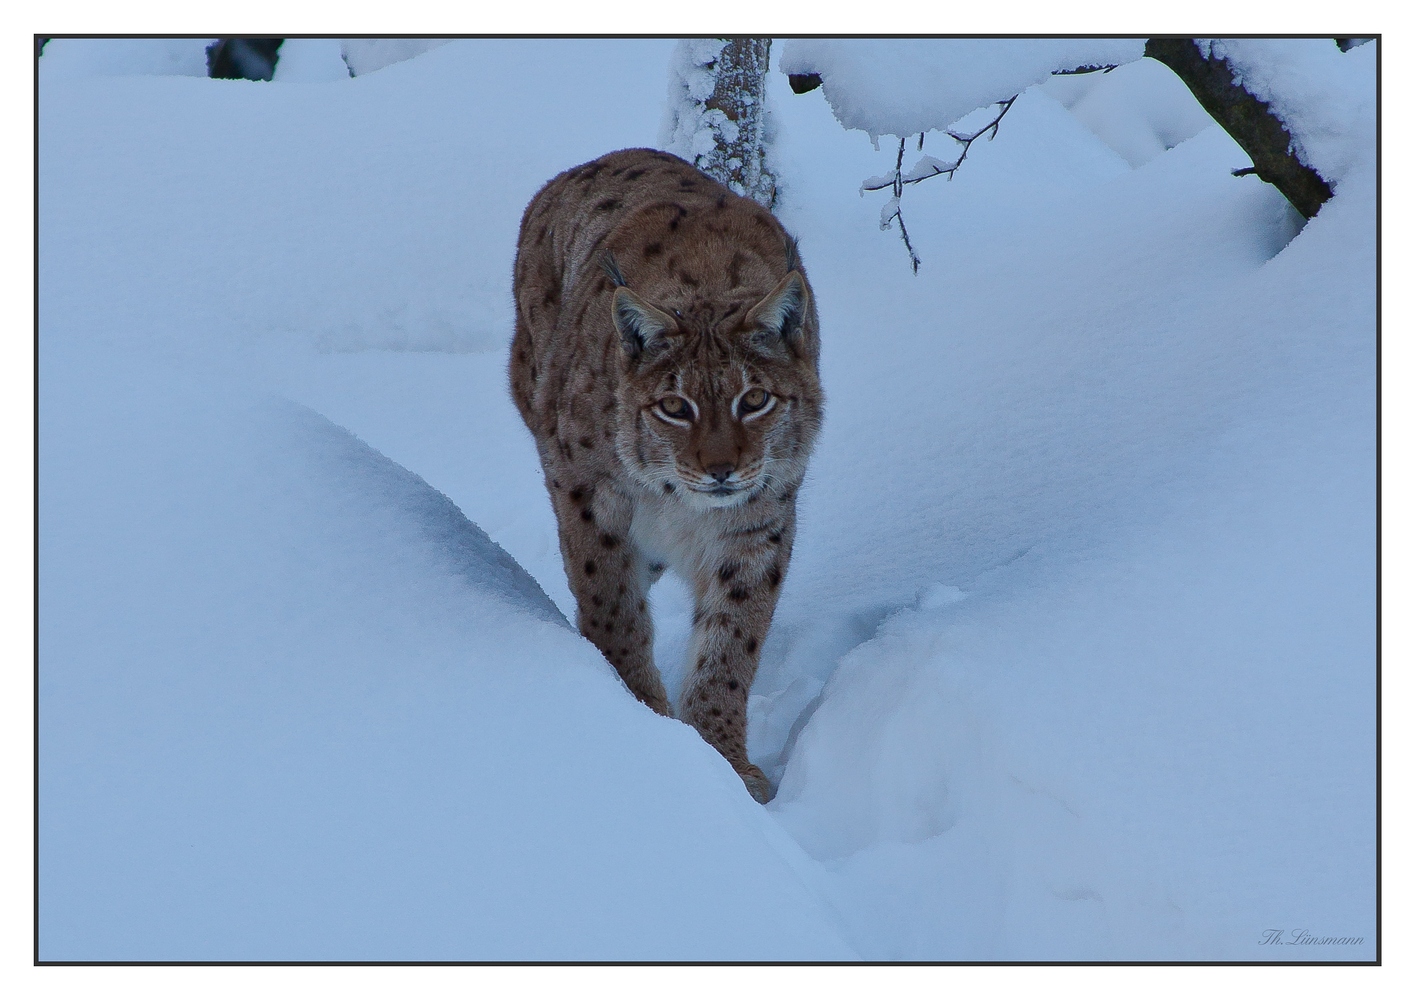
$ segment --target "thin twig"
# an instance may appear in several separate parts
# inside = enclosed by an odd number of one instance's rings
[[[921,262],[914,249],[908,235],[902,215],[897,208],[894,217],[898,220],[902,238],[910,257],[913,272],[916,276]]]
[[[900,209],[900,196],[902,192],[902,161],[906,139],[901,139],[897,157],[895,171],[892,179],[894,212],[881,221],[881,229],[888,229],[896,219],[899,223],[901,235],[910,256],[913,272],[917,274],[920,263],[920,259],[915,252],[908,234]]]
[[[990,131],[989,141],[996,137],[1001,121],[1016,100],[1018,95],[998,103],[999,111],[990,122],[971,134],[962,134],[949,130],[945,133],[963,146],[952,166],[941,168],[936,164],[931,164],[933,172],[905,179],[902,168],[903,158],[907,137],[901,138],[893,175],[887,178],[871,178],[882,182],[873,184],[868,181],[861,185],[861,193],[892,188],[894,210],[892,214],[881,220],[881,229],[888,229],[895,220],[899,221],[900,233],[910,257],[913,271],[916,275],[921,262],[910,241],[900,207],[903,189],[906,184],[915,184],[935,176],[946,175],[951,179],[966,157],[973,142]],[[920,132],[916,149],[923,150],[924,133]]]
[[[899,144],[900,163],[894,167],[894,177],[890,178],[889,184],[862,185],[861,191],[882,191],[888,187],[894,187],[899,195],[899,184],[914,184],[942,174],[948,174],[948,180],[954,180],[954,175],[968,157],[968,151],[984,132],[993,132],[988,138],[989,144],[998,134],[998,127],[1004,115],[1010,110],[1018,95],[1013,95],[1005,100],[999,100],[998,105],[1000,109],[997,117],[973,134],[961,134],[949,131],[946,135],[964,147],[951,167],[933,167],[934,173],[922,175],[918,177],[903,178],[900,172],[904,159],[904,143]],[[920,141],[920,150],[924,147],[923,141]]]

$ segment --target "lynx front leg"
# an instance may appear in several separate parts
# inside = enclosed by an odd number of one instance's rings
[[[778,530],[764,531],[761,543],[726,557],[711,576],[698,581],[694,638],[693,671],[682,701],[681,718],[688,722],[732,764],[755,799],[765,804],[774,794],[766,775],[748,759],[746,748],[746,719],[747,697],[758,666],[761,644],[769,627],[789,559],[791,523]]]
[[[646,602],[645,567],[627,532],[632,515],[628,501],[608,490],[596,490],[590,485],[569,485],[564,478],[548,477],[558,522],[562,555],[571,589],[578,603],[577,622],[580,631],[598,647],[632,692],[639,699],[659,714],[672,715],[668,699],[652,653],[652,625]]]

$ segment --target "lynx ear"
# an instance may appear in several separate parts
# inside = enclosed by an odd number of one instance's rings
[[[748,328],[756,328],[758,338],[764,340],[780,338],[794,349],[799,347],[802,339],[804,323],[809,306],[809,292],[800,271],[793,270],[764,298],[748,312],[745,321]]]
[[[626,354],[632,359],[637,359],[643,351],[652,347],[657,340],[667,333],[678,329],[674,317],[650,304],[622,285],[614,293],[611,310],[615,326],[621,338],[621,344]]]

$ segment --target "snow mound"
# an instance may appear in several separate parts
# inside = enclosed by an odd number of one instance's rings
[[[509,265],[487,251],[514,245],[521,211],[545,179],[614,148],[653,145],[660,119],[664,65],[674,43],[654,39],[607,42],[600,52],[563,40],[453,41],[391,70],[321,86],[278,87],[210,80],[113,80],[102,94],[76,80],[57,80],[40,88],[41,113],[56,107],[68,126],[40,136],[46,237],[55,244],[132,231],[125,251],[139,256],[119,308],[136,324],[165,329],[156,319],[175,303],[189,318],[249,342],[263,339],[316,346],[323,351],[393,350],[471,352],[499,349],[513,328]],[[134,129],[97,174],[91,131],[121,117]],[[46,305],[60,310],[88,295],[69,272],[51,271]],[[634,68],[595,87],[566,91],[562,80],[602,77],[606,57]],[[467,98],[503,92],[508,78],[517,80],[515,101]],[[525,130],[525,106],[537,107],[539,128]],[[181,122],[183,141],[170,141],[174,122]],[[428,155],[433,140],[444,152]]]
[[[1165,64],[1145,57],[1107,72],[1053,77],[1042,87],[1133,166],[1137,168],[1215,124],[1187,87]]]
[[[881,134],[899,136],[944,129],[973,110],[1011,97],[1062,69],[1127,63],[1143,56],[1143,39],[790,39],[784,43],[779,68],[784,74],[820,74],[823,92],[837,119],[846,129],[861,129],[876,141]]]
[[[1247,157],[1215,124],[1130,170],[1046,85],[1022,93],[993,142],[977,143],[953,183],[922,183],[904,196],[911,236],[925,264],[916,278],[899,243],[875,231],[877,202],[852,196],[869,163],[895,160],[846,135],[826,147],[831,115],[821,102],[782,100],[794,198],[784,221],[798,235],[824,320],[822,370],[829,415],[803,492],[795,555],[753,693],[749,749],[781,786],[769,810],[832,875],[829,891],[863,954],[882,959],[1371,959],[1375,953],[1375,188],[1370,158],[1306,227],[1272,187],[1230,174]],[[1086,82],[1148,93],[1115,103],[1109,137],[1143,134],[1171,115],[1170,95],[1134,65]],[[1314,924],[1353,943],[1321,951],[1260,946],[1261,930]],[[1241,845],[1281,841],[1265,856]]]
[[[292,428],[304,438],[310,462],[325,466],[337,486],[349,492],[363,491],[397,523],[419,531],[421,547],[436,557],[445,570],[466,581],[477,590],[496,597],[538,619],[569,628],[569,622],[530,575],[517,562],[460,511],[452,501],[415,474],[390,461],[357,438],[311,411],[301,407],[289,416]]]
[[[164,360],[76,347],[47,324],[43,448],[41,766],[40,958],[52,960],[500,960],[849,958],[853,955],[802,874],[810,865],[748,797],[734,771],[689,728],[645,710],[518,565],[428,484],[307,409],[242,392],[239,382],[191,372]]]

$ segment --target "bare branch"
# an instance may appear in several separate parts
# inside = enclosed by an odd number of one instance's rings
[[[901,177],[902,161],[905,145],[905,140],[901,139],[898,152],[893,182],[894,194],[897,199],[902,193],[902,182]]]
[[[905,185],[915,184],[935,176],[946,175],[950,179],[965,159],[972,144],[987,132],[989,141],[995,138],[1001,121],[1016,101],[1018,94],[997,104],[998,112],[989,122],[976,131],[966,134],[949,130],[945,133],[962,146],[956,159],[948,163],[930,156],[924,156],[905,174],[903,167],[903,158],[907,137],[900,139],[893,175],[872,176],[862,183],[860,190],[862,196],[867,191],[892,189],[892,199],[882,209],[881,230],[888,230],[895,219],[899,222],[900,232],[911,260],[913,270],[916,275],[921,262],[910,241],[900,207],[900,200]],[[924,133],[920,132],[916,149],[923,151]]]
[[[990,130],[989,142],[996,136],[1000,122],[1015,102],[1018,95],[1012,97],[998,104],[1000,111],[991,121],[980,129],[970,134],[964,135],[949,130],[947,134],[956,141],[963,144],[963,148],[954,167],[946,172],[951,176],[966,156],[973,142]]]
[[[914,249],[908,235],[902,215],[896,211],[896,217],[899,222],[901,236],[911,259],[912,271],[916,276],[921,262]]]

